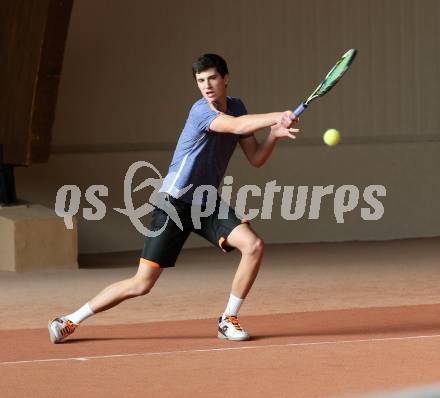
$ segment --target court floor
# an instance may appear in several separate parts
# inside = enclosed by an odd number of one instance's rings
[[[238,255],[214,255],[212,249],[185,250],[177,269],[165,271],[151,295],[123,303],[120,307],[89,320],[64,345],[49,344],[45,327],[49,317],[64,313],[80,305],[108,283],[133,273],[132,253],[117,257],[90,259],[88,266],[76,272],[0,273],[0,371],[3,397],[91,396],[137,396],[156,397],[223,396],[232,392],[241,396],[334,397],[411,387],[437,382],[440,378],[440,302],[439,238],[384,242],[371,242],[279,245],[267,247],[264,265],[254,288],[241,312],[242,323],[255,337],[251,342],[234,343],[216,340],[216,317],[223,309]]]

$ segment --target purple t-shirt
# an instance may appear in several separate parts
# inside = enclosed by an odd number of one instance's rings
[[[194,190],[200,185],[211,185],[217,189],[223,177],[230,159],[239,139],[250,135],[241,135],[226,133],[219,133],[209,130],[210,123],[221,113],[212,109],[204,97],[193,104],[177,144],[169,169],[160,191],[168,193],[172,196],[192,204]],[[247,114],[246,108],[240,99],[227,96],[227,109],[226,114],[233,116],[239,116]],[[182,195],[181,190],[190,185],[194,185]]]

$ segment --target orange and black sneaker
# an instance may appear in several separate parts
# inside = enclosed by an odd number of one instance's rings
[[[223,315],[219,317],[218,326],[218,338],[223,339],[234,341],[240,341],[249,340],[250,336],[241,326],[237,317],[229,314],[224,313]]]
[[[74,323],[67,319],[60,318],[56,318],[48,322],[48,328],[50,340],[53,344],[59,343],[63,341],[64,339],[70,335],[78,328],[79,324]]]

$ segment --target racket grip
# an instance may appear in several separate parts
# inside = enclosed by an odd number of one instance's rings
[[[296,108],[290,116],[290,119],[294,119],[303,113],[306,108],[307,108],[307,104],[306,104],[303,102]]]

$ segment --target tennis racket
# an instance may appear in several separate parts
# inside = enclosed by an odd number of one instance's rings
[[[302,102],[293,112],[290,116],[291,119],[294,119],[303,113],[308,106],[310,102],[317,98],[322,96],[328,92],[335,85],[348,69],[351,64],[356,56],[357,50],[355,49],[349,49],[329,72],[323,80],[309,97],[306,101]]]

